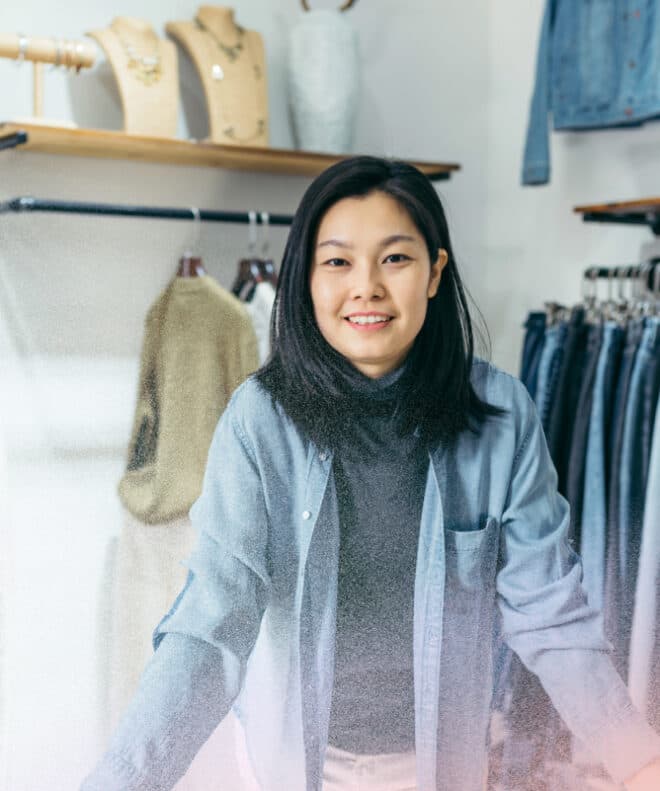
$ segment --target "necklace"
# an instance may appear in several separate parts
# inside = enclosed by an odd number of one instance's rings
[[[244,51],[243,38],[247,43],[247,53],[255,80],[262,80],[262,72],[259,64],[255,62],[250,44],[249,37],[245,37],[245,29],[237,25],[240,36],[239,42],[233,47],[226,47],[209,28],[204,25],[196,16],[195,20],[200,30],[207,34],[220,48],[227,56],[232,64],[238,57],[237,53]],[[262,136],[266,130],[266,118],[257,118],[255,131],[245,136],[239,136],[234,125],[230,124],[222,128],[222,133],[225,137],[238,143],[250,142]],[[216,62],[212,64],[211,73],[212,79],[217,82],[224,80],[226,75],[222,65]],[[257,93],[253,91],[254,95],[258,102]],[[230,54],[231,49],[234,53]]]
[[[239,37],[237,43],[231,46],[224,44],[213,31],[209,28],[196,16],[195,21],[200,29],[204,31],[211,36],[217,45],[230,61],[233,62],[237,59],[244,48],[243,41],[245,29],[239,25],[235,25]]]
[[[123,38],[113,21],[110,26],[124,50],[128,58],[128,68],[134,71],[135,77],[147,86],[149,86],[159,81],[162,75],[162,70],[158,39],[154,31],[150,31],[150,36],[153,40],[153,50],[151,54],[145,55],[138,54],[134,46]]]

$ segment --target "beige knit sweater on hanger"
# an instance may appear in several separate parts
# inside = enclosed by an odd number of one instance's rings
[[[118,490],[121,501],[134,516],[147,524],[158,524],[185,515],[201,492],[208,451],[215,427],[233,391],[259,364],[258,344],[253,324],[243,303],[209,275],[191,278],[175,277],[151,307],[145,319],[145,332],[141,356],[138,397],[128,452],[126,471],[119,483]]]

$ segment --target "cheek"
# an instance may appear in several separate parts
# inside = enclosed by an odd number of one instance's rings
[[[320,317],[327,316],[334,313],[338,310],[337,304],[337,298],[333,288],[326,282],[312,280],[310,284],[310,292],[314,308],[315,316]]]

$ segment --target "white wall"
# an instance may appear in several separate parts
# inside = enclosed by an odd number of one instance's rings
[[[171,276],[191,230],[186,223],[68,216],[0,216],[0,353],[4,371],[18,372],[16,386],[3,396],[11,456],[9,474],[13,486],[14,585],[9,592],[11,628],[1,637],[13,693],[6,711],[11,720],[7,787],[14,791],[73,789],[96,749],[93,629],[97,587],[109,539],[119,530],[115,492],[132,419],[144,314]],[[570,210],[579,203],[653,195],[660,169],[656,152],[658,125],[632,130],[555,134],[552,139],[553,177],[549,187],[520,187],[519,176],[542,2],[433,0],[359,0],[349,15],[359,32],[364,84],[353,151],[461,163],[462,171],[437,187],[446,207],[459,267],[490,328],[495,362],[516,374],[525,313],[549,297],[571,303],[578,298],[580,273],[587,264],[634,261],[648,230],[583,224]],[[310,179],[207,169],[20,153],[0,152],[0,200],[22,194],[61,198],[293,212]],[[148,18],[161,31],[166,20],[191,18],[197,5],[189,0],[141,0],[122,7],[105,0],[76,0],[60,6],[25,0],[0,10],[0,29],[36,35],[78,36],[122,13]],[[267,53],[272,146],[292,147],[284,74],[287,31],[299,12],[298,0],[235,0],[238,21],[263,33]],[[45,114],[87,125],[119,127],[118,98],[103,62],[79,78],[48,71]],[[203,254],[209,272],[229,287],[247,240],[244,226],[204,225]],[[31,113],[30,68],[0,61],[0,115],[7,120]],[[184,136],[204,122],[200,116],[180,114],[179,135]],[[193,96],[199,92],[192,71],[183,64],[182,87]],[[272,230],[275,258],[281,256],[287,229]],[[32,458],[18,458],[20,446],[32,448]],[[313,7],[333,7],[335,0],[318,0]],[[53,444],[68,451],[52,459]],[[48,760],[34,761],[37,747]]]

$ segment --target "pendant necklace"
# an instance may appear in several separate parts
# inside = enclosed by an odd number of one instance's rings
[[[138,54],[134,46],[124,38],[113,21],[110,26],[124,50],[128,60],[128,68],[134,71],[134,76],[148,87],[159,81],[162,75],[162,70],[158,39],[157,35],[152,30],[150,33],[154,43],[152,53],[148,55],[142,55]]]
[[[199,29],[209,35],[231,63],[235,62],[244,50],[243,40],[245,36],[245,28],[237,24],[235,26],[238,32],[239,37],[237,43],[231,46],[224,44],[213,31],[200,20],[198,16],[194,20]],[[212,76],[214,80],[222,80],[225,75],[222,66],[215,62],[212,67]],[[252,64],[256,79],[261,79],[261,70],[259,65],[253,62]]]
[[[239,39],[235,45],[227,46],[196,16],[195,21],[200,30],[207,33],[232,64],[237,61],[244,50],[243,41],[245,37],[245,29],[237,24],[236,27],[239,32]],[[237,142],[248,142],[262,136],[266,129],[266,120],[259,117],[256,121],[256,130],[248,136],[237,136],[234,125],[230,125],[222,129],[223,135]],[[213,62],[211,70],[211,75],[214,81],[219,82],[225,79],[226,74],[221,64]],[[248,39],[248,52],[255,80],[262,80],[262,73],[259,64],[254,61]]]

